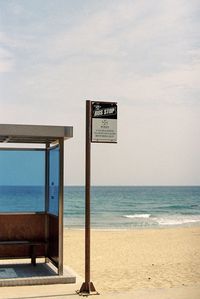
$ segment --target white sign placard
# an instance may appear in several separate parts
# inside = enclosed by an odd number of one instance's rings
[[[103,102],[92,102],[92,131],[91,142],[108,143],[117,143],[117,103]]]

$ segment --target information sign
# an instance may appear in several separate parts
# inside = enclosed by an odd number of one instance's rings
[[[91,104],[92,130],[91,142],[102,143],[117,143],[117,103],[115,102],[92,102]]]

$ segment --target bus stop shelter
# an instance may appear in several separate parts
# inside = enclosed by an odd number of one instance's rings
[[[64,141],[73,137],[73,128],[68,126],[64,127],[58,126],[19,125],[0,124],[0,260],[30,258],[32,269],[37,268],[37,258],[43,258],[46,264],[51,263],[56,267],[58,276],[63,276],[63,208],[64,186]]]

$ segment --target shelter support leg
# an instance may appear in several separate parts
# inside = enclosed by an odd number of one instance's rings
[[[30,245],[30,251],[31,261],[32,265],[36,266],[36,246],[32,245]]]

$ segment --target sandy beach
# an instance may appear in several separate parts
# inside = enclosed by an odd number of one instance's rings
[[[93,230],[91,236],[91,278],[99,292],[114,292],[131,291],[143,288],[167,288],[193,286],[200,284],[200,227],[191,227],[189,228],[151,229],[116,231],[109,231]],[[65,230],[64,241],[65,253],[64,262],[71,267],[82,276],[84,276],[84,231],[78,230]]]
[[[92,248],[91,271],[91,279],[100,295],[98,298],[107,299],[112,299],[116,298],[121,299],[167,299],[171,298],[176,299],[200,299],[200,227],[191,227],[189,228],[153,229],[129,230],[92,230],[91,237]],[[64,231],[64,264],[73,269],[78,275],[76,284],[66,285],[56,285],[13,287],[1,287],[0,298],[46,298],[44,299],[52,298],[80,298],[75,294],[75,290],[79,289],[84,279],[84,230],[71,230],[69,229]]]

